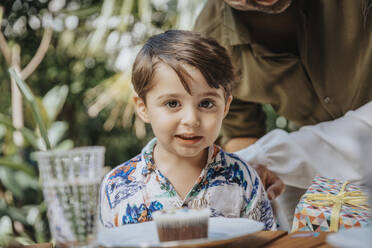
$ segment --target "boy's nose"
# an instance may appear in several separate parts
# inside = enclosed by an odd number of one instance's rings
[[[198,111],[192,108],[185,109],[182,114],[182,124],[186,126],[195,127],[201,126],[200,125],[200,120]]]

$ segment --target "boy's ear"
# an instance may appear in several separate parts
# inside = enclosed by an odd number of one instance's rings
[[[231,94],[226,101],[224,112],[224,117],[226,117],[226,116],[229,111],[230,105],[232,101],[233,97]]]
[[[146,123],[150,123],[150,119],[149,119],[146,105],[142,98],[141,98],[138,96],[134,96],[133,99],[133,103],[134,101],[136,111],[140,118]]]

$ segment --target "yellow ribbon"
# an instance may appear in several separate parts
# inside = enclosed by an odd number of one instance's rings
[[[329,193],[327,194],[305,194],[304,197],[305,202],[311,205],[318,206],[333,206],[331,214],[330,225],[330,231],[337,232],[339,227],[340,209],[341,211],[342,204],[347,204],[367,210],[370,209],[366,206],[367,202],[367,197],[360,191],[345,192],[346,185],[350,182],[345,182],[340,190],[339,194],[335,195]]]

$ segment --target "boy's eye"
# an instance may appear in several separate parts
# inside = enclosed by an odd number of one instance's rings
[[[172,100],[167,102],[166,101],[165,105],[170,108],[175,108],[180,106],[180,103],[179,102],[175,100]]]
[[[213,101],[209,100],[204,100],[199,103],[199,107],[208,109],[212,108],[215,104],[214,105]]]

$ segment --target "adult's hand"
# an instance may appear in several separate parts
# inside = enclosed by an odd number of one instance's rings
[[[261,180],[264,185],[265,189],[266,189],[269,200],[273,200],[274,199],[284,192],[285,188],[285,184],[284,183],[276,174],[265,167],[266,166],[260,165],[256,165],[252,167],[254,167],[260,177]]]

